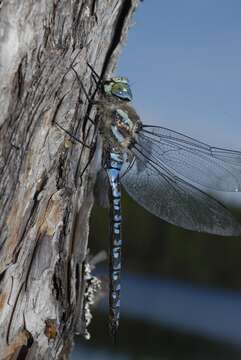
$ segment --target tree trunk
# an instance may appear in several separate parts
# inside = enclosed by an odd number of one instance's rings
[[[93,118],[94,114],[82,89],[76,74],[90,93],[95,89],[87,64],[87,60],[98,73],[109,76],[112,72],[130,24],[132,15],[139,0],[24,0],[0,0],[0,174],[0,355],[0,359],[67,359],[73,344],[74,334],[82,318],[81,329],[85,331],[85,318],[83,307],[85,287],[84,266],[87,257],[88,223],[93,201],[92,191],[95,179],[97,150],[90,166],[86,167],[92,155],[91,147],[95,138],[94,126],[89,120],[85,123],[87,113]],[[87,146],[81,146],[57,127],[56,122],[83,141]]]

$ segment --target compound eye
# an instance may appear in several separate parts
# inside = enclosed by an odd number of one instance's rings
[[[111,91],[113,95],[119,97],[120,99],[124,99],[130,101],[132,100],[132,96],[131,91],[128,85],[129,84],[119,83],[114,83],[112,86]]]

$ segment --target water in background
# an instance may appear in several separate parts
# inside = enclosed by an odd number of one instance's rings
[[[90,329],[92,337],[88,343],[80,339],[73,354],[72,359],[128,359],[146,359],[195,360],[204,359],[235,360],[241,359],[241,334],[240,329],[241,295],[236,292],[213,290],[181,284],[138,277],[126,276],[123,281],[122,319],[118,343],[116,347],[112,345],[111,339],[108,335],[107,321],[108,317],[106,304],[100,304],[101,312],[96,313]]]
[[[206,235],[183,230],[161,221],[148,213],[137,205],[129,198],[125,196],[123,204],[123,215],[124,219],[123,236],[124,241],[121,310],[121,323],[119,341],[116,348],[112,346],[108,331],[108,312],[106,299],[100,304],[90,327],[91,337],[90,341],[78,339],[76,348],[71,359],[93,359],[104,360],[110,359],[187,360],[241,360],[241,294],[240,290],[241,258],[241,242],[239,238],[228,238]],[[96,208],[92,216],[90,247],[91,253],[95,254],[104,249],[108,251],[108,211]],[[108,271],[103,269],[103,264],[98,264],[96,271],[107,277]],[[238,209],[235,214],[241,219]]]

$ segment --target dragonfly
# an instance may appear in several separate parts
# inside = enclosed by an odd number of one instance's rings
[[[110,333],[116,338],[119,326],[120,314],[121,268],[121,254],[122,248],[121,225],[122,221],[121,212],[121,184],[134,200],[148,211],[160,218],[170,223],[189,230],[225,236],[239,236],[241,232],[241,226],[228,209],[215,199],[197,186],[201,185],[209,189],[231,192],[241,192],[241,152],[222,148],[214,147],[168,128],[143,124],[138,114],[131,103],[133,97],[128,79],[124,77],[114,77],[108,80],[102,80],[90,64],[88,64],[95,82],[98,88],[98,99],[94,101],[90,99],[82,84],[80,84],[89,100],[96,106],[99,117],[99,134],[102,138],[103,148],[102,163],[105,175],[109,181],[110,225],[109,286],[109,323]]]

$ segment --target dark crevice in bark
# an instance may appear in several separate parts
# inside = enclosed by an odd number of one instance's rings
[[[118,17],[113,34],[114,34],[113,38],[106,55],[103,66],[101,76],[101,78],[103,78],[109,63],[111,57],[113,53],[116,48],[120,43],[124,24],[126,19],[127,18],[132,7],[132,0],[124,0],[123,3],[122,8]]]
[[[58,105],[57,103],[53,116],[52,120],[51,122],[53,126],[55,123],[56,118],[59,110],[63,102],[63,101],[65,98],[69,93],[68,91],[67,93],[66,93],[62,96],[58,102]]]
[[[84,259],[84,260],[81,264],[81,270],[79,265],[78,267],[78,276],[77,273],[77,268],[76,271],[76,281],[78,280],[79,281],[78,292],[77,291],[77,282],[76,285],[76,292],[77,296],[76,303],[76,310],[78,311],[78,315],[75,319],[75,325],[74,323],[75,333],[78,334],[83,334],[86,326],[85,317],[85,310],[84,308],[85,300],[84,296],[86,288],[85,271],[86,263],[86,259]]]
[[[24,93],[24,74],[26,70],[24,66],[26,61],[26,54],[22,59],[15,74],[15,76],[13,82],[13,90],[12,88],[13,93],[15,93],[18,100],[19,101],[21,101],[21,98]],[[14,102],[18,108],[19,105],[17,101],[14,101]]]
[[[67,300],[70,305],[71,302],[71,280],[73,277],[73,275],[71,269],[71,259],[69,259],[67,265],[67,282],[66,286],[67,292]]]
[[[58,168],[57,172],[58,176],[56,180],[56,186],[57,190],[59,190],[63,188],[65,182],[64,181],[64,170],[66,157],[66,153],[61,153],[60,157],[59,158],[58,164]]]
[[[91,9],[91,16],[94,16],[95,17],[95,21],[98,22],[98,18],[96,12],[95,12],[97,1],[98,0],[92,0]]]
[[[10,333],[12,323],[17,306],[18,302],[22,289],[24,285],[24,282],[23,282],[20,287],[14,303],[11,313],[9,321],[7,328],[6,337],[6,341],[7,345],[9,345]]]
[[[63,305],[64,293],[62,277],[63,279],[63,269],[62,262],[60,259],[56,264],[52,279],[53,293],[54,296],[57,301]]]
[[[68,273],[66,277],[68,282],[67,285],[64,281],[63,276],[63,263],[65,262],[63,249],[65,240],[67,235],[68,223],[69,213],[67,208],[66,210],[63,219],[63,223],[61,232],[59,240],[59,254],[61,254],[59,261],[56,263],[54,273],[52,279],[52,283],[53,285],[55,298],[60,301],[64,298],[69,302],[70,302],[69,289],[68,291],[69,282]],[[67,262],[67,273],[68,271],[69,263],[69,259]],[[65,290],[66,288],[67,292],[67,296],[64,296]]]
[[[5,269],[1,274],[0,272],[0,284],[2,282],[6,271]]]
[[[33,342],[33,338],[29,332],[28,333],[28,337],[27,344],[23,346],[22,347],[16,359],[17,360],[25,360],[27,357],[28,353],[32,346],[34,341]]]
[[[80,286],[80,268],[79,263],[76,264],[75,275],[75,288],[77,296],[78,297]]]
[[[86,4],[84,1],[82,4],[79,4],[79,2],[80,1],[75,1],[75,3],[73,7],[73,28],[79,27],[78,26],[78,25],[80,21],[81,15],[85,6],[86,6]],[[80,9],[79,6],[79,5],[80,5]]]
[[[60,295],[60,288],[59,279],[56,274],[55,272],[53,275],[52,282],[54,290],[54,294],[57,301],[58,300]]]
[[[32,252],[31,257],[31,258],[28,268],[26,275],[25,284],[25,293],[27,290],[29,277],[31,272],[32,266],[35,256],[40,238],[40,233],[36,240],[36,243]]]
[[[10,290],[7,302],[7,303],[10,307],[10,300],[12,295],[13,287],[14,279],[12,275],[11,278],[11,283]]]
[[[41,181],[40,181],[36,190],[33,197],[32,216],[34,213],[39,202],[39,196],[42,191],[44,191],[46,185],[48,180],[48,177],[46,173],[45,172],[42,176]]]
[[[72,47],[73,51],[78,48],[78,49],[82,49],[85,47],[87,38],[87,32],[89,31],[83,31],[83,29],[87,26],[83,26],[84,22],[83,18],[82,20],[81,20],[84,10],[88,5],[86,1],[84,1],[81,3],[77,0],[76,0],[73,6],[73,15],[72,13],[73,22],[72,31],[73,43]],[[82,27],[82,41],[80,42],[77,37],[78,30],[79,32]]]
[[[94,16],[95,12],[96,2],[96,0],[92,0],[91,9],[91,16]]]
[[[29,228],[34,224],[37,211],[39,203],[40,200],[38,198],[39,194],[43,191],[48,179],[45,173],[44,175],[38,189],[37,190],[34,195],[31,208],[29,212],[29,216],[25,223],[25,225],[22,231],[21,237],[19,239],[18,243],[17,243],[12,255],[13,263],[16,263],[18,258],[19,252],[20,252],[22,243]]]

